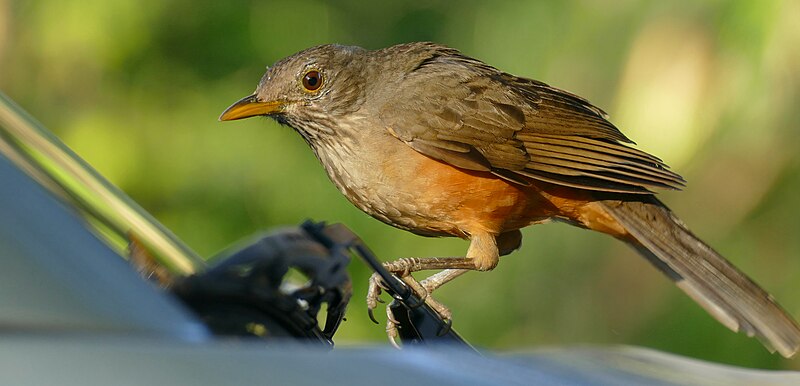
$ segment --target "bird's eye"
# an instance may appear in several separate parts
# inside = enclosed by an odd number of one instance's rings
[[[311,70],[306,73],[302,79],[302,83],[304,88],[309,91],[314,91],[318,89],[322,86],[323,80],[321,74],[315,70]]]

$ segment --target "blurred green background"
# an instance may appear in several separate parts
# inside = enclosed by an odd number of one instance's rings
[[[266,65],[309,46],[333,42],[377,48],[408,41],[429,40],[449,45],[509,72],[543,81],[582,95],[610,113],[612,120],[643,149],[659,156],[690,181],[685,191],[664,193],[660,196],[702,237],[770,291],[796,317],[800,318],[800,87],[800,1],[614,1],[515,2],[511,1],[412,2],[230,1],[147,0],[21,1],[0,0],[0,88],[62,138],[68,145],[205,257],[256,231],[313,219],[347,223],[385,260],[408,256],[462,256],[468,244],[461,240],[421,238],[387,226],[357,211],[336,191],[301,138],[290,129],[263,118],[222,124],[215,119],[226,106],[253,91]],[[438,298],[454,310],[455,328],[475,345],[500,350],[520,350],[549,345],[616,344],[639,345],[690,356],[745,366],[800,369],[800,359],[785,360],[764,350],[757,341],[727,331],[631,250],[615,240],[559,223],[526,228],[523,249],[504,259],[492,273],[471,273],[438,291]],[[356,296],[336,342],[340,344],[384,343],[383,327],[369,323],[363,301],[368,271],[357,260],[351,266]]]

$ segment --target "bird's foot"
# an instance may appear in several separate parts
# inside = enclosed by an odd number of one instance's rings
[[[464,258],[404,258],[396,261],[385,263],[385,267],[399,278],[409,288],[417,295],[420,300],[419,305],[425,304],[438,313],[441,318],[447,322],[451,321],[452,313],[448,307],[431,297],[431,293],[442,285],[469,270],[475,270],[475,264],[472,259]],[[374,316],[374,309],[378,307],[378,303],[385,303],[380,298],[381,293],[387,289],[386,285],[377,273],[370,276],[367,298],[367,306],[370,319],[377,324],[378,322]],[[387,324],[386,331],[390,341],[395,347],[399,347],[397,341],[399,324],[388,305],[386,309],[387,317]],[[444,270],[420,282],[411,276],[412,272],[429,269],[444,269]]]
[[[450,309],[442,303],[433,298],[431,294],[434,288],[421,283],[409,274],[400,279],[419,297],[420,301],[417,305],[427,304],[432,309],[445,321],[449,323],[453,314]],[[386,303],[380,298],[380,294],[387,289],[380,276],[373,274],[369,281],[369,288],[367,298],[367,306],[370,319],[377,324],[378,322],[374,316],[374,309],[378,307],[378,303]],[[386,328],[387,336],[391,344],[397,348],[401,348],[398,343],[399,331],[399,323],[395,317],[391,307],[388,304],[385,308],[387,317]],[[446,330],[441,333],[446,333]]]
[[[388,289],[382,278],[376,273],[370,276],[368,290],[366,301],[369,317],[374,323],[379,324],[378,320],[374,317],[374,310],[378,307],[378,303],[386,303],[380,297],[381,293]],[[399,335],[398,327],[399,323],[395,318],[391,309],[388,304],[385,308],[387,321],[386,324],[386,334],[391,344],[396,348],[400,348],[399,344],[397,343]]]

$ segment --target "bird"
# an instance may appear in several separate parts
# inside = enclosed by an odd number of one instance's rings
[[[449,319],[449,310],[429,296],[432,291],[470,270],[487,271],[494,268],[502,257],[521,247],[521,228],[555,220],[609,235],[630,245],[724,326],[757,337],[769,350],[790,358],[800,349],[800,329],[797,322],[762,288],[694,234],[655,194],[660,190],[681,190],[687,182],[658,158],[639,149],[609,119],[607,114],[584,98],[539,81],[512,75],[446,46],[430,42],[412,42],[375,50],[330,44],[304,49],[269,66],[254,92],[231,105],[219,117],[220,122],[264,115],[294,129],[307,143],[338,190],[359,209],[389,225],[423,236],[464,238],[470,242],[464,257],[405,258],[384,264],[425,296],[425,300]],[[380,285],[371,281],[367,299],[370,312],[375,307]],[[442,270],[417,284],[409,272],[431,269]]]

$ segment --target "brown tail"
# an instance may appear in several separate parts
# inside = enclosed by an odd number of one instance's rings
[[[719,254],[689,231],[683,223],[664,205],[654,197],[643,197],[638,201],[605,201],[597,202],[631,235],[627,241],[652,263],[676,282],[678,286],[724,325],[735,331],[743,331],[749,336],[755,336],[772,352],[777,351],[785,357],[792,357],[800,348],[800,326],[774,301],[771,296]]]

